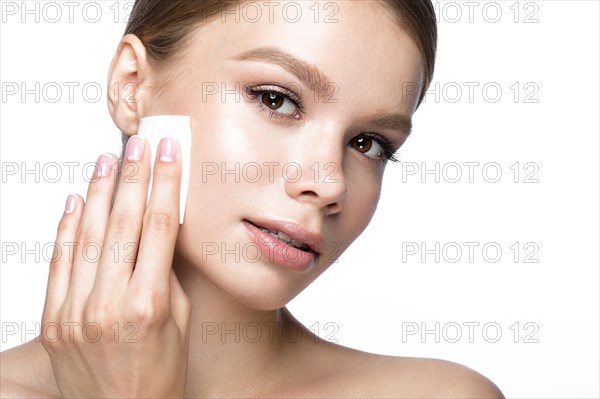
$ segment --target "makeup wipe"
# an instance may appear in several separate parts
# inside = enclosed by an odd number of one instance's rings
[[[177,140],[181,148],[182,170],[182,175],[180,193],[180,224],[183,223],[187,199],[189,183],[191,155],[191,118],[188,116],[166,115],[157,115],[141,118],[139,126],[138,135],[146,140],[151,145],[151,171],[153,171],[158,146],[161,139],[166,137]],[[152,186],[152,175],[151,173],[150,184],[150,189]],[[148,202],[150,198],[151,189],[148,192]]]

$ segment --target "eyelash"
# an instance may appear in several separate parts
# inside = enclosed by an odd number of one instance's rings
[[[247,84],[244,88],[245,93],[249,95],[252,100],[256,101],[259,111],[268,111],[271,119],[279,119],[296,120],[300,118],[305,112],[303,104],[299,97],[291,91],[284,88],[271,85],[253,87]],[[259,97],[265,94],[276,94],[282,96],[292,102],[298,111],[293,115],[289,115],[274,111],[266,107],[262,102]],[[378,143],[382,149],[382,154],[381,161],[385,163],[389,161],[395,163],[400,161],[395,155],[394,147],[389,140],[376,134],[363,132],[354,138],[366,137]],[[376,161],[378,159],[366,156],[364,157],[372,161]]]
[[[302,113],[304,115],[304,107],[302,102],[296,94],[289,90],[275,86],[270,85],[254,87],[247,85],[243,90],[254,100],[256,100],[259,111],[269,111],[269,117],[275,119],[299,119]],[[299,113],[292,115],[287,115],[267,108],[258,97],[265,94],[277,94],[291,101],[296,108],[298,109]]]
[[[360,133],[357,137],[367,137],[377,142],[381,146],[382,150],[382,159],[384,162],[388,162],[396,163],[400,161],[395,155],[394,147],[391,142],[387,139],[376,134],[370,133]],[[366,157],[369,159],[375,160],[374,158]]]

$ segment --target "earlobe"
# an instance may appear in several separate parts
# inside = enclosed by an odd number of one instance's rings
[[[150,72],[150,67],[146,57],[146,51],[142,42],[134,35],[128,34],[122,38],[109,69],[108,80],[107,99],[109,111],[116,126],[124,133],[130,136],[137,133],[140,118],[144,115],[144,108],[148,108],[144,101],[149,97],[147,93],[150,86],[149,80]]]

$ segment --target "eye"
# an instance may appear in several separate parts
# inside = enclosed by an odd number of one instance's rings
[[[389,161],[395,162],[398,160],[394,155],[394,151],[390,142],[385,138],[376,136],[372,136],[369,134],[362,134],[355,137],[350,141],[350,145],[355,149],[369,158],[376,159],[380,159],[384,162]]]
[[[350,145],[358,151],[371,158],[375,158],[380,157],[383,152],[382,147],[373,139],[369,137],[363,136],[358,136],[353,138]]]
[[[275,86],[262,86],[258,87],[246,87],[244,91],[249,95],[251,100],[256,100],[259,110],[268,110],[270,118],[296,119],[300,119],[303,108],[300,99],[292,92],[283,88]]]
[[[284,114],[293,115],[296,108],[296,105],[288,98],[283,95],[273,92],[269,93],[262,93],[260,96],[261,102],[270,109]]]

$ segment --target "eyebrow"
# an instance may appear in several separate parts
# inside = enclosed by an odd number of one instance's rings
[[[318,87],[326,90],[319,90],[319,93],[327,93],[327,88],[331,81],[326,75],[315,66],[300,59],[289,53],[277,47],[262,47],[250,50],[236,56],[232,59],[240,61],[259,61],[271,63],[280,66],[297,77],[303,84],[313,90]],[[409,136],[412,129],[412,122],[410,117],[404,114],[398,113],[377,113],[361,120],[362,123],[379,128],[386,129],[398,130]]]
[[[325,88],[330,80],[316,67],[276,47],[260,47],[243,53],[233,58],[239,61],[263,61],[275,64],[280,66],[296,76],[303,84],[313,90],[318,87]]]
[[[385,129],[398,130],[402,132],[407,136],[409,136],[411,132],[412,128],[412,121],[410,117],[404,114],[396,113],[378,113],[360,121],[366,125],[373,126],[378,128]]]

